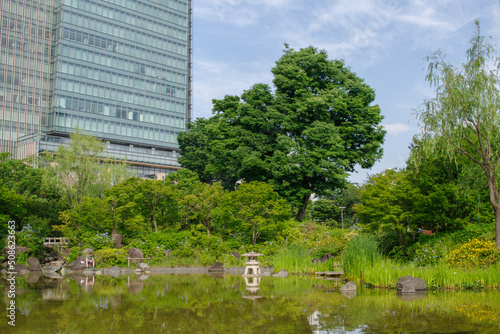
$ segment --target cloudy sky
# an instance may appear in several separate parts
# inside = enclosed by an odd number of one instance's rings
[[[255,83],[273,84],[270,70],[283,53],[284,43],[295,49],[311,45],[327,51],[330,59],[343,59],[348,67],[377,91],[375,103],[379,105],[384,116],[383,123],[387,131],[384,147],[384,157],[370,170],[360,170],[348,178],[353,182],[363,182],[369,174],[377,173],[387,168],[404,167],[409,153],[408,147],[414,134],[418,133],[419,127],[414,115],[426,97],[431,97],[434,91],[425,80],[426,56],[437,50],[443,51],[450,62],[458,64],[464,62],[467,45],[474,31],[474,19],[480,19],[481,33],[492,37],[494,43],[500,44],[500,4],[498,0],[264,0],[193,0],[193,114],[194,118],[212,116],[212,98],[223,98],[226,94],[239,95]]]

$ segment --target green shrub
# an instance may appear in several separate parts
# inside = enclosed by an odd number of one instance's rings
[[[41,256],[42,252],[43,244],[45,236],[40,233],[36,228],[32,227],[32,225],[28,223],[23,227],[21,231],[16,233],[16,241],[18,246],[28,247],[30,251],[28,255],[39,257],[37,256]],[[18,257],[18,262],[22,262],[19,259]]]
[[[494,241],[488,240],[473,239],[459,246],[448,255],[447,262],[449,266],[458,267],[463,267],[469,269],[479,267],[487,267],[499,261],[500,259],[500,253],[496,248]]]
[[[437,265],[442,259],[446,257],[447,249],[445,243],[440,240],[433,241],[429,241],[422,243],[418,242],[409,247],[407,251],[412,262],[417,266]]]
[[[80,255],[81,251],[80,247],[72,247],[67,259],[67,262],[70,263],[74,262]]]
[[[451,234],[450,236],[454,243],[458,244],[462,244],[467,242],[473,239],[490,239],[494,237],[494,224],[466,224],[464,228]]]
[[[108,248],[104,248],[94,252],[95,262],[96,260],[96,265],[112,266],[119,265],[124,265],[128,262],[126,261],[127,253],[124,249]]]
[[[86,248],[88,247],[93,249],[94,251],[105,248],[110,248],[114,245],[113,244],[109,235],[108,232],[98,233],[94,231],[87,231],[82,234],[82,241],[85,249]]]

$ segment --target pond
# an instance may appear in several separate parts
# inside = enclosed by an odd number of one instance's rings
[[[338,291],[341,282],[321,280],[311,276],[290,276],[286,278],[263,277],[258,280],[237,275],[161,275],[137,276],[133,275],[116,277],[102,276],[89,277],[75,276],[57,280],[40,278],[37,283],[28,283],[26,278],[17,277],[15,328],[8,326],[6,317],[0,324],[0,333],[235,333],[500,333],[500,291],[461,292],[457,291],[437,291],[411,297],[401,297],[391,290],[366,289],[360,288],[355,295],[344,295]],[[7,296],[7,284],[3,283],[0,296],[6,309],[9,300]]]

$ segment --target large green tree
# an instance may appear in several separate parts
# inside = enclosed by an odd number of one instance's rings
[[[227,96],[221,100],[214,100],[214,116],[207,120],[197,120],[188,126],[190,131],[179,135],[178,139],[182,152],[181,165],[198,173],[203,182],[221,181],[225,188],[233,189],[238,180],[268,182],[292,204],[297,219],[304,218],[310,195],[314,193],[321,195],[326,191],[344,186],[348,172],[353,172],[356,164],[368,169],[382,154],[381,146],[385,133],[380,124],[382,118],[378,105],[372,105],[375,97],[374,90],[339,60],[329,60],[325,51],[320,51],[313,47],[304,48],[297,51],[287,47],[273,70],[275,91],[265,84],[256,84],[239,96]]]
[[[500,196],[499,191],[500,127],[500,77],[498,73],[500,66],[500,60],[496,55],[493,46],[487,42],[480,33],[479,21],[476,21],[476,32],[469,44],[466,62],[460,66],[455,66],[446,61],[441,52],[437,52],[428,57],[429,65],[427,80],[436,87],[436,96],[426,101],[424,107],[419,113],[420,119],[423,124],[424,136],[432,137],[436,140],[425,141],[431,145],[427,149],[443,153],[451,157],[457,153],[466,157],[474,164],[480,167],[485,176],[489,191],[489,199],[495,215],[496,244],[500,251]]]

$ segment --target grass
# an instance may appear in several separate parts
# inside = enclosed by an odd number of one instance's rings
[[[478,268],[471,270],[450,267],[443,265],[420,267],[413,265],[406,265],[388,260],[384,260],[371,267],[366,267],[363,271],[362,275],[357,278],[362,279],[363,283],[377,287],[395,287],[399,277],[408,275],[421,278],[425,280],[429,288],[453,288],[479,290],[487,288],[496,288],[500,287],[500,266],[499,264],[485,268]]]
[[[339,260],[334,258],[329,258],[323,261],[315,259],[310,253],[298,245],[293,245],[287,248],[283,248],[270,259],[269,262],[273,267],[275,272],[277,272],[284,269],[291,273],[304,274],[312,274],[319,271],[332,271],[336,269],[335,264]]]
[[[344,269],[350,279],[363,279],[365,270],[367,268],[374,268],[383,262],[383,258],[378,249],[378,243],[373,236],[365,235],[352,239],[345,249],[342,257],[344,265]]]

